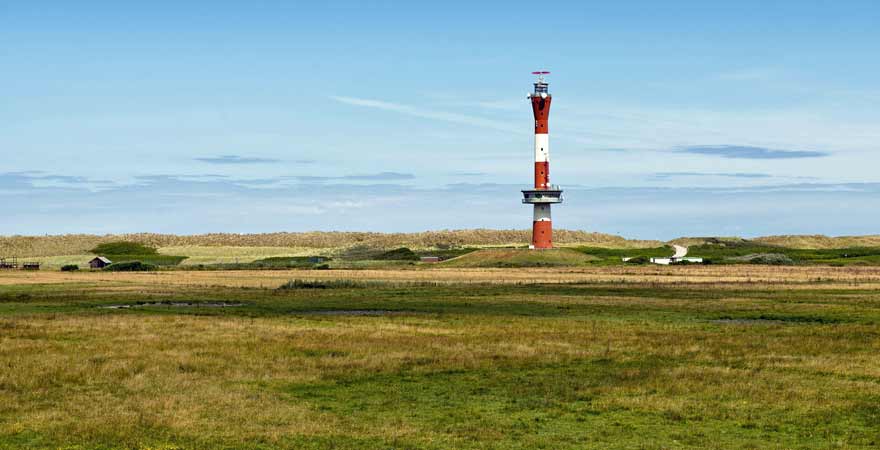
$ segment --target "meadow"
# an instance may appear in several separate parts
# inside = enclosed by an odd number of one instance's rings
[[[880,437],[880,267],[724,266],[662,267],[449,268],[421,266],[328,270],[104,272],[0,272],[0,448],[252,448],[377,449],[400,448],[456,449],[565,448],[876,448]]]

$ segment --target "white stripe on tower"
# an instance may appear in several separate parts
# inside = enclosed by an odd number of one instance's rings
[[[534,204],[533,219],[534,222],[551,222],[551,206],[548,204]]]
[[[535,162],[549,162],[549,134],[535,134]]]

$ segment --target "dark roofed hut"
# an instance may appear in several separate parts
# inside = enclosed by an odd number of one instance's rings
[[[91,269],[102,269],[108,265],[112,264],[112,261],[105,257],[99,256],[89,261],[89,265]]]

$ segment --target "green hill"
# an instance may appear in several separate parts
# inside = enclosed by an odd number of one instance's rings
[[[599,260],[600,258],[571,249],[560,248],[540,251],[524,249],[488,249],[476,251],[441,263],[445,267],[483,267],[487,268],[496,267],[553,267],[576,266]]]

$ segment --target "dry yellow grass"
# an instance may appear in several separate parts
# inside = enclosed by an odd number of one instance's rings
[[[120,283],[150,286],[171,286],[276,287],[291,279],[382,281],[409,283],[482,283],[505,284],[542,283],[604,283],[705,284],[734,283],[794,285],[809,283],[822,283],[829,286],[838,285],[846,286],[853,285],[873,286],[880,283],[880,267],[763,266],[634,266],[543,268],[447,268],[433,266],[407,269],[261,270],[209,271],[192,271],[178,270],[154,272],[106,272],[102,271],[54,272],[0,271],[0,285],[78,283]]]

